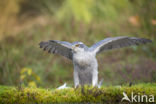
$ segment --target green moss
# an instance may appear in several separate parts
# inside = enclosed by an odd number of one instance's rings
[[[85,102],[93,102],[97,103],[98,102],[114,104],[120,102],[123,96],[122,93],[125,92],[129,97],[131,94],[131,92],[134,92],[134,94],[138,94],[139,93],[140,95],[144,94],[149,95],[154,94],[152,95],[156,96],[156,84],[138,84],[140,85],[135,85],[131,87],[126,86],[126,85],[121,87],[111,86],[108,87],[104,86],[102,88],[90,87],[86,86],[77,88],[78,89],[70,88],[61,90],[53,89],[32,88],[24,87],[26,88],[20,88],[4,86],[0,86],[0,103],[42,103],[51,103],[56,102],[54,103],[71,102],[78,102],[76,103]]]

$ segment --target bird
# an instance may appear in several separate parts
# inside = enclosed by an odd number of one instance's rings
[[[74,85],[75,87],[84,85],[88,84],[86,85],[98,86],[98,63],[96,57],[97,54],[111,50],[116,49],[117,49],[134,45],[137,45],[144,44],[152,42],[150,39],[141,38],[124,36],[120,36],[116,37],[109,37],[102,40],[96,43],[89,47],[84,44],[83,42],[77,41],[72,43],[65,41],[52,40],[46,41],[42,41],[39,43],[40,49],[41,47],[44,51],[48,51],[48,53],[58,54],[63,56],[72,61],[74,68],[73,74],[74,80]]]

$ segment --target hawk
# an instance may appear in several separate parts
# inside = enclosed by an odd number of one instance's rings
[[[47,41],[43,41],[39,43],[40,49],[41,47],[44,51],[48,51],[49,53],[58,54],[63,56],[67,58],[73,62],[74,70],[73,75],[74,73],[74,84],[76,88],[78,85],[82,85],[86,84],[94,86],[98,86],[98,63],[96,57],[97,54],[102,52],[105,51],[111,50],[134,45],[146,44],[147,43],[152,42],[151,40],[143,38],[130,37],[126,36],[121,36],[119,37],[113,37],[107,38],[98,42],[94,44],[90,47],[86,46],[83,42],[75,42],[71,43],[64,41],[51,40]]]

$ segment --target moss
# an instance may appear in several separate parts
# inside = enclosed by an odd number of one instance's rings
[[[135,85],[130,87],[126,86],[127,85],[121,87],[109,86],[110,87],[103,86],[102,88],[90,87],[86,86],[77,88],[78,89],[70,88],[61,90],[53,89],[34,88],[27,88],[29,87],[20,88],[4,86],[0,86],[0,103],[25,103],[23,104],[30,103],[57,103],[68,102],[72,103],[89,102],[99,103],[98,102],[102,103],[106,103],[106,104],[110,103],[111,104],[115,104],[121,102],[122,97],[123,97],[122,93],[124,92],[127,93],[128,96],[130,96],[132,91],[135,93],[133,94],[137,94],[139,93],[140,95],[145,94],[149,95],[154,94],[152,95],[156,96],[156,84],[138,84],[140,85]]]

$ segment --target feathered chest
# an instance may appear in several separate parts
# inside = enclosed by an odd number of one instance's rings
[[[91,65],[93,62],[95,58],[95,57],[92,53],[86,52],[80,52],[82,53],[77,53],[73,55],[73,59],[74,63],[75,63],[81,66]]]

